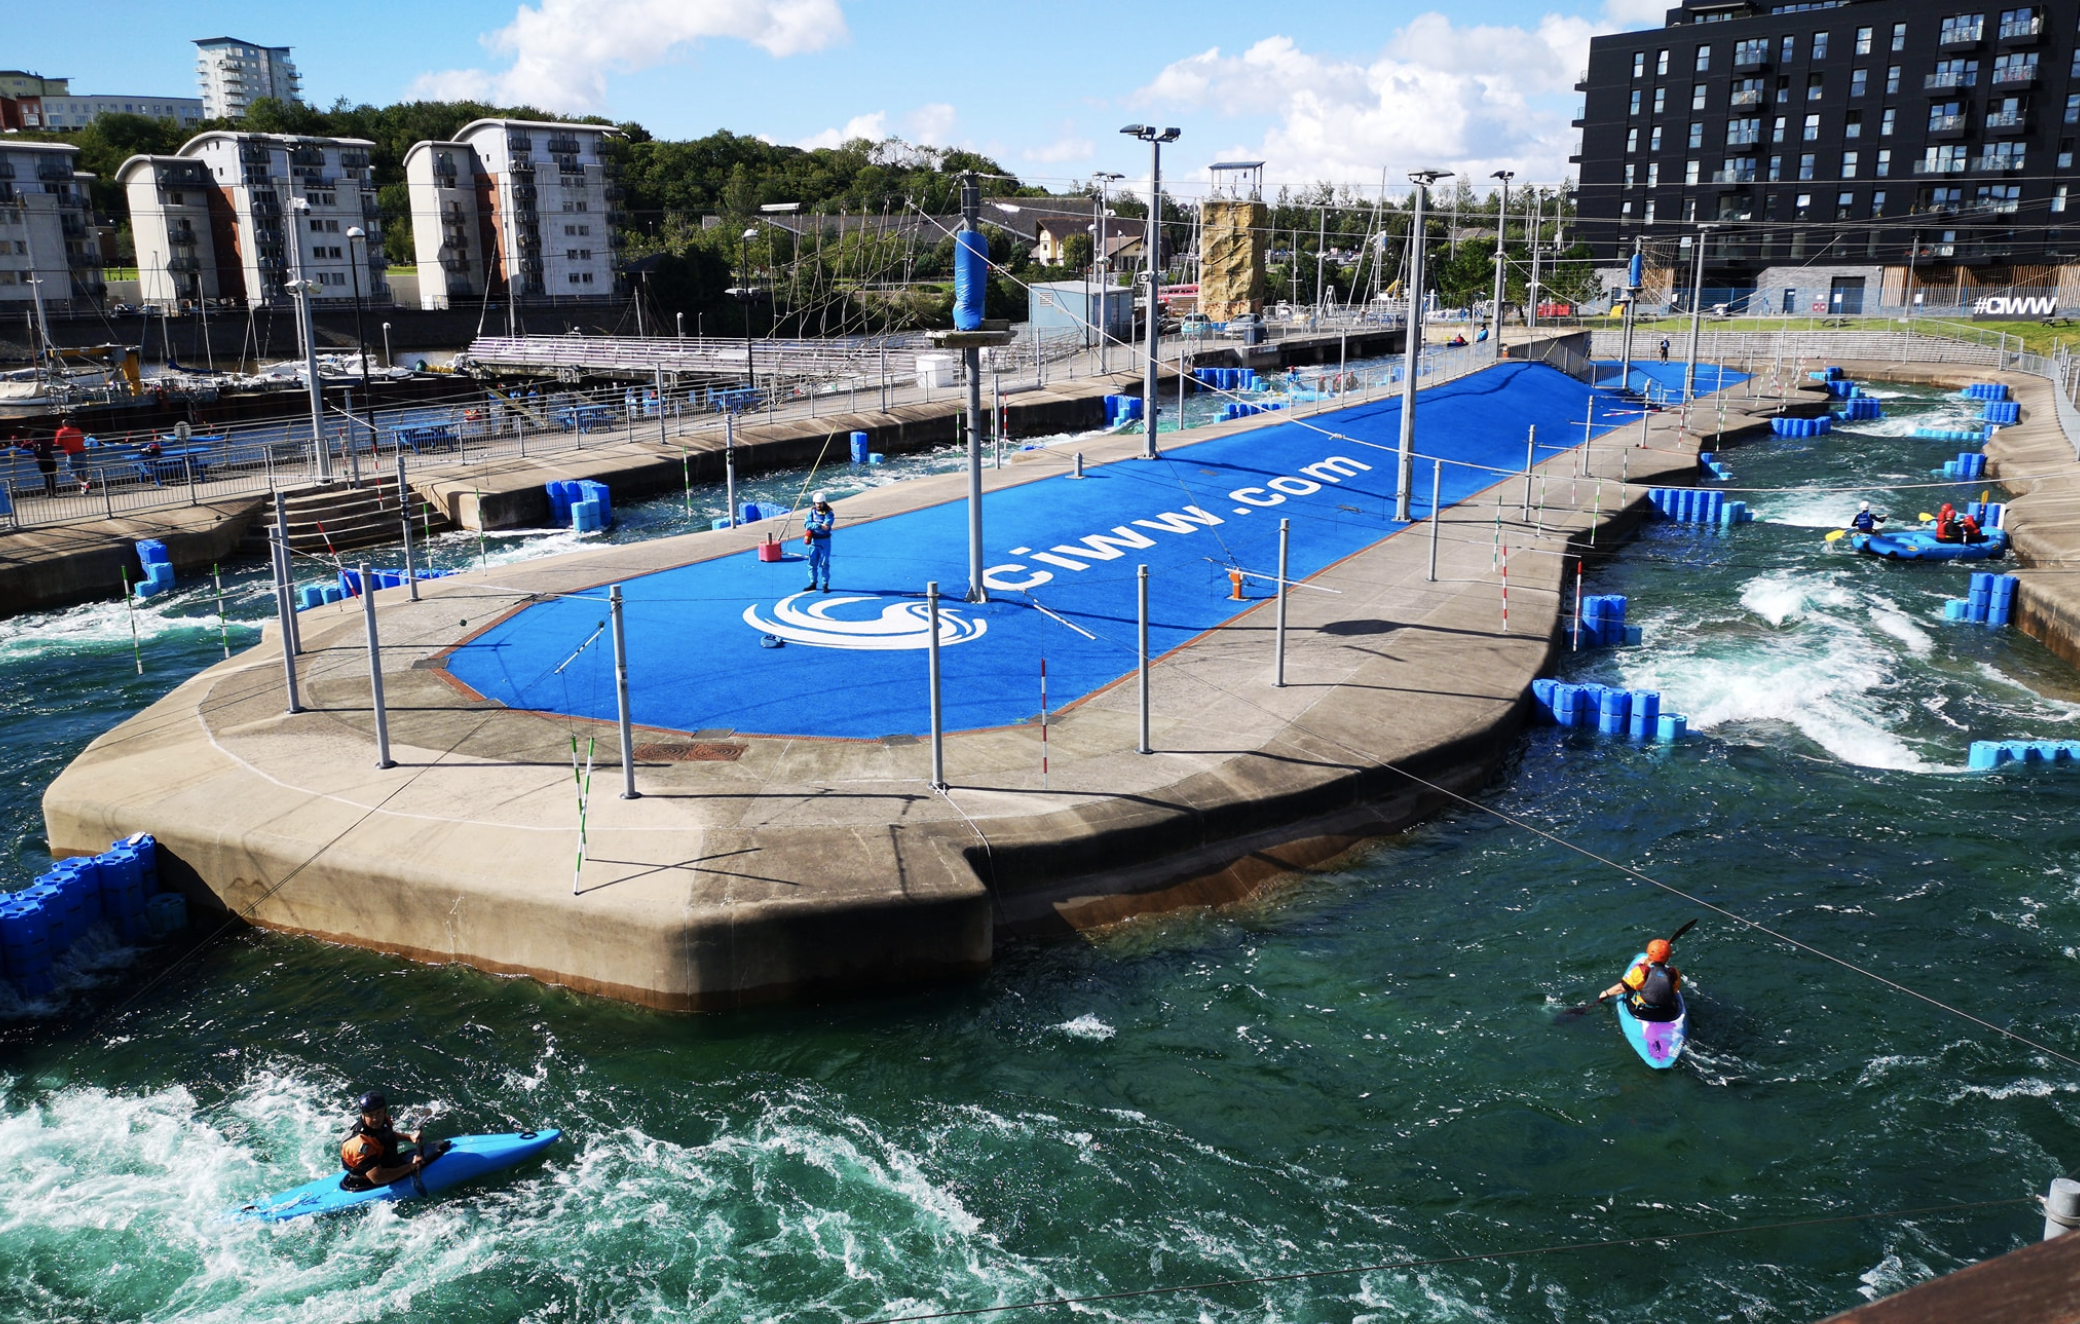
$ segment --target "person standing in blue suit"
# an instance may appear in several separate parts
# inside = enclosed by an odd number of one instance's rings
[[[828,501],[826,493],[819,491],[813,495],[812,509],[805,520],[805,540],[809,554],[809,577],[808,590],[819,590],[826,592],[830,591],[830,565],[835,522],[835,514]]]

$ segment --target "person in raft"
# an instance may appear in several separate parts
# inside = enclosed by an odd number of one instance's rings
[[[1869,534],[1877,531],[1877,526],[1888,518],[1881,514],[1875,514],[1871,511],[1870,502],[1861,502],[1859,511],[1851,523],[1851,527],[1861,533]]]
[[[1599,1002],[1622,995],[1627,998],[1626,1007],[1638,1019],[1650,1021],[1674,1020],[1679,1014],[1677,995],[1681,985],[1680,971],[1668,963],[1672,946],[1666,939],[1656,938],[1647,943],[1645,958],[1632,966],[1619,983],[1599,995]]]
[[[809,551],[809,577],[808,590],[817,590],[821,578],[821,591],[828,592],[830,588],[831,545],[835,526],[835,515],[824,492],[814,493],[812,509],[805,521],[805,542]]]
[[[359,1117],[341,1147],[341,1160],[347,1174],[343,1184],[349,1190],[368,1190],[414,1175],[436,1156],[423,1145],[421,1131],[398,1132],[392,1124],[384,1094],[372,1091],[360,1096]],[[399,1148],[407,1142],[416,1150],[408,1157],[402,1155]]]
[[[1977,521],[1968,514],[1959,514],[1951,504],[1946,502],[1940,507],[1935,520],[1934,536],[1938,542],[1976,543],[1984,540],[1984,535]]]

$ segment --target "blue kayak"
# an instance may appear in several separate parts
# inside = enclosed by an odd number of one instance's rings
[[[1649,1021],[1638,1018],[1627,1007],[1627,997],[1622,995],[1614,999],[1620,1024],[1626,1041],[1649,1067],[1667,1069],[1675,1064],[1687,1042],[1687,1007],[1679,990],[1676,995],[1678,1015],[1671,1021]],[[1628,971],[1647,959],[1643,950],[1626,967]]]
[[[1930,529],[1914,529],[1875,534],[1850,533],[1848,541],[1855,551],[1889,560],[1944,561],[1967,561],[1997,559],[2006,552],[2008,541],[2005,529],[1984,530],[1983,541],[1971,543],[1939,542]]]
[[[431,1196],[533,1158],[560,1139],[560,1129],[513,1133],[465,1135],[429,1145],[440,1151],[417,1173],[384,1186],[361,1190],[344,1189],[345,1173],[331,1175],[228,1212],[229,1219],[277,1222],[308,1216],[335,1213],[378,1202],[395,1202]]]

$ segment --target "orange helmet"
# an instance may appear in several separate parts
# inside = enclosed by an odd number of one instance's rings
[[[1647,944],[1646,953],[1648,961],[1652,963],[1665,963],[1671,954],[1671,944],[1665,939],[1657,938],[1652,940]]]

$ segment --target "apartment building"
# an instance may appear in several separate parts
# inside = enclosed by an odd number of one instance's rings
[[[198,125],[202,117],[202,101],[197,98],[108,94],[77,94],[70,91],[68,78],[48,78],[23,70],[0,70],[0,129],[33,130],[78,128],[104,115],[119,113],[174,120],[185,126]]]
[[[290,57],[292,48],[259,46],[229,36],[195,40],[198,51],[197,71],[204,117],[212,119],[241,119],[252,102],[266,97],[286,101],[301,101],[300,78]]]
[[[423,308],[445,308],[471,300],[507,296],[522,300],[610,297],[619,293],[622,193],[610,127],[486,118],[465,126],[451,141],[415,143],[404,158]]]
[[[101,251],[89,223],[89,187],[94,177],[75,170],[77,149],[67,144],[0,141],[0,317],[18,317],[40,296],[46,311],[98,308],[105,298]]]
[[[352,302],[356,295],[376,303],[388,303],[379,206],[370,170],[371,142],[358,140],[214,131],[189,140],[174,156],[133,156],[120,167],[117,176],[129,206],[143,300],[162,307],[200,299],[234,299],[255,307],[286,302],[285,282],[299,277],[317,283],[316,301]]]
[[[2080,133],[2080,12],[2071,3],[1977,4],[1962,0],[1684,0],[1658,29],[1595,38],[1581,83],[1578,214],[1582,237],[1611,268],[1606,284],[1641,241],[1662,260],[1663,292],[1686,299],[1694,242],[1703,241],[1705,302],[1756,311],[1847,314],[1907,304],[1930,291],[2041,283],[2053,269],[2080,259],[2080,225],[2073,224],[2075,135]]]

